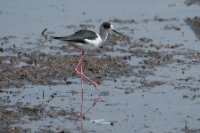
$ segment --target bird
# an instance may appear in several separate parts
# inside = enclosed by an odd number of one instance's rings
[[[103,22],[100,26],[99,30],[99,34],[94,32],[90,30],[80,30],[71,35],[67,36],[60,36],[62,37],[56,36],[51,36],[52,38],[57,40],[66,42],[75,48],[81,50],[81,53],[76,65],[74,68],[74,70],[75,74],[79,75],[81,79],[82,89],[83,91],[83,87],[84,83],[83,79],[86,79],[93,84],[96,90],[99,90],[99,85],[93,80],[87,76],[85,74],[83,71],[83,62],[85,55],[85,53],[89,51],[93,51],[97,49],[102,46],[107,39],[109,33],[112,31],[120,35],[121,36],[123,36],[123,34],[115,30],[110,22]]]

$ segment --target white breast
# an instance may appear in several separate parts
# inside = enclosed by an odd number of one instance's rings
[[[90,44],[95,47],[99,47],[100,44],[101,46],[102,41],[101,37],[97,34],[98,37],[97,38],[93,40],[85,39],[83,40],[85,41],[89,44]]]

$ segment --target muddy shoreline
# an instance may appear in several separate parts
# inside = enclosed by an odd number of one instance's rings
[[[169,13],[164,10],[162,15],[153,14],[153,17],[143,14],[138,18],[130,17],[130,19],[124,19],[120,17],[112,17],[108,20],[115,25],[117,30],[123,33],[126,37],[121,37],[114,34],[110,34],[107,42],[100,48],[93,52],[89,52],[84,61],[84,72],[93,79],[100,85],[100,92],[95,91],[94,87],[86,81],[84,85],[84,96],[81,91],[81,82],[79,77],[73,73],[73,69],[79,56],[80,52],[66,44],[50,39],[49,36],[58,34],[62,34],[62,30],[58,33],[52,28],[42,27],[37,34],[32,32],[20,35],[10,35],[0,36],[0,132],[5,133],[9,132],[14,133],[20,133],[24,132],[29,133],[52,133],[72,133],[77,132],[81,133],[98,132],[149,132],[153,133],[162,132],[168,132],[199,133],[200,129],[199,125],[200,119],[199,113],[200,95],[200,75],[199,71],[200,59],[200,52],[198,44],[200,40],[200,20],[199,16],[195,16],[179,17],[179,11],[177,17],[171,16],[164,16]],[[78,29],[87,29],[96,30],[102,19],[87,19],[83,22],[56,26],[58,29],[63,29],[68,32],[72,32]],[[180,12],[184,10],[191,9],[199,5],[199,1],[195,0],[188,0],[183,3],[169,3],[163,7],[169,11],[175,11],[181,8]],[[55,8],[66,14],[65,4],[57,6],[50,5],[51,9]],[[0,11],[0,16],[12,15],[11,12]],[[81,12],[81,17],[86,17],[89,13]],[[125,12],[127,10],[122,10],[118,13]],[[193,14],[197,9],[191,11]],[[38,24],[43,24],[41,20]],[[85,115],[81,118],[81,114]]]

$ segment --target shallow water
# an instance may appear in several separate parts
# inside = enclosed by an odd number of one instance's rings
[[[124,1],[116,0],[107,1],[87,0],[83,2],[79,0],[58,0],[48,1],[50,0],[37,1],[17,0],[11,2],[7,0],[0,0],[0,16],[1,20],[0,25],[0,46],[3,50],[0,54],[0,56],[6,58],[0,64],[15,68],[22,68],[25,66],[34,66],[22,61],[12,65],[12,58],[17,57],[19,53],[42,53],[51,54],[58,58],[65,55],[78,54],[78,51],[74,50],[62,43],[44,38],[40,33],[47,27],[46,35],[66,35],[85,27],[92,30],[98,31],[99,25],[104,21],[111,21],[116,29],[129,37],[129,42],[123,41],[108,41],[106,46],[98,56],[99,61],[105,56],[128,58],[123,60],[133,67],[133,71],[118,78],[114,75],[109,77],[103,78],[100,84],[100,91],[96,92],[93,86],[89,85],[85,81],[85,86],[84,99],[82,104],[82,97],[80,79],[72,77],[67,78],[68,83],[62,80],[54,79],[57,84],[53,85],[48,84],[25,82],[26,84],[22,86],[13,86],[0,89],[1,126],[1,130],[7,132],[77,132],[85,133],[90,132],[109,132],[113,133],[130,132],[142,133],[150,132],[155,133],[174,132],[184,132],[194,130],[198,132],[200,128],[200,87],[200,72],[198,71],[200,62],[199,41],[197,37],[190,27],[185,23],[185,19],[194,17],[199,15],[200,10],[199,5],[186,6],[183,1],[175,0],[171,1],[161,0],[152,1],[136,0],[128,0]],[[80,119],[80,113],[86,111],[91,107],[93,108],[85,114],[85,120]],[[6,70],[6,67],[1,67],[0,71]],[[10,79],[13,78],[11,74]]]

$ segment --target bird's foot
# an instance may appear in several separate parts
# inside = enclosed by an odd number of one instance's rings
[[[99,91],[99,86],[96,82],[92,80],[92,83],[97,91]]]

